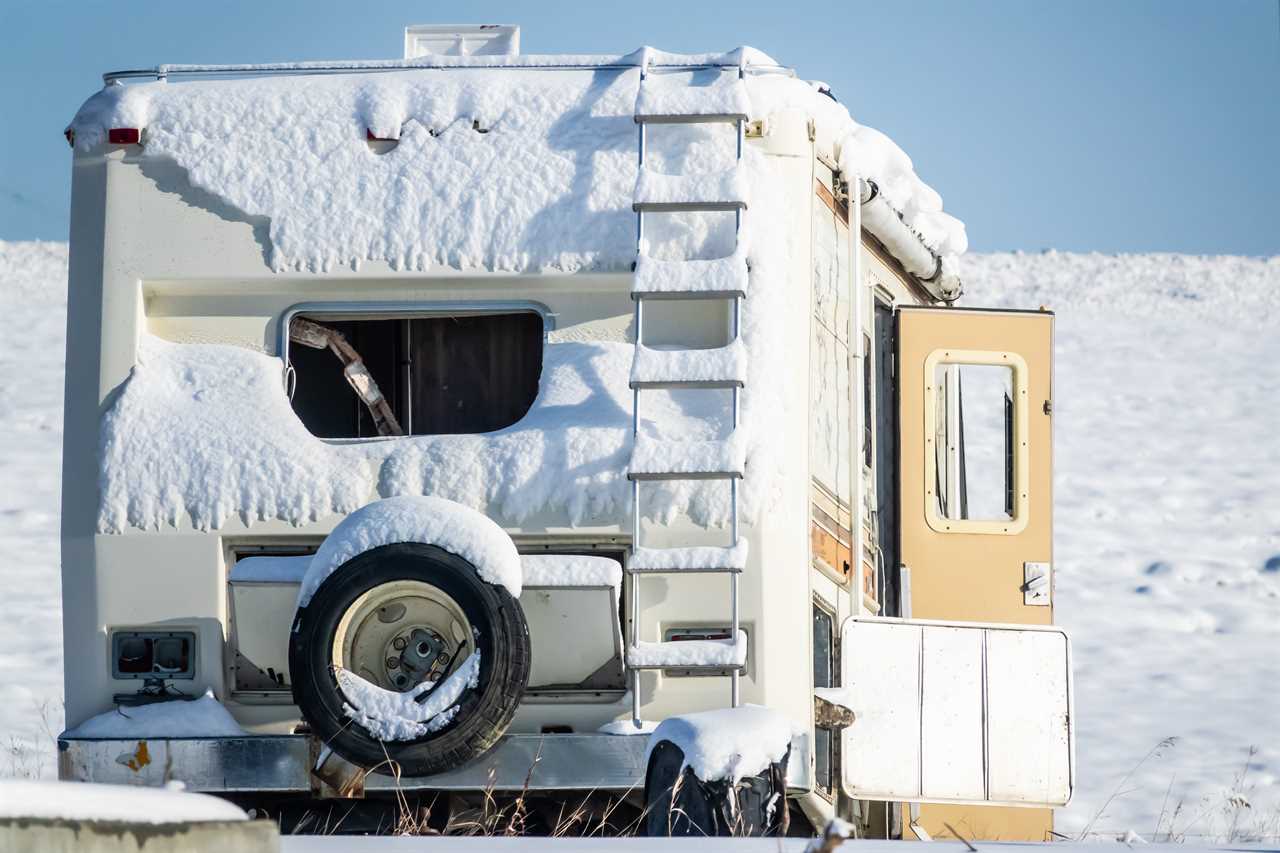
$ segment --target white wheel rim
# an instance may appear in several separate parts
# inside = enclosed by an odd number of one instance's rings
[[[428,678],[438,682],[459,666],[476,648],[474,629],[456,600],[437,587],[417,580],[399,580],[380,585],[362,594],[347,608],[338,624],[331,645],[332,665],[346,669],[387,690],[406,692]]]

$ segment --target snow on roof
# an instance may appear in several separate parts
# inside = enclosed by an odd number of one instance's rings
[[[743,66],[753,118],[798,108],[826,128],[842,169],[872,179],[917,238],[943,259],[960,254],[968,247],[962,223],[942,212],[941,197],[919,179],[909,158],[883,134],[854,122],[844,107],[751,47],[720,54],[670,54],[646,48],[624,56],[529,56],[433,57],[404,61],[236,66],[162,66],[150,74],[277,74],[247,78],[109,85],[86,102],[70,124],[78,150],[99,145],[112,126],[144,129],[142,157],[171,159],[186,170],[192,183],[250,215],[268,217],[273,267],[319,271],[378,259],[397,269],[449,268],[512,271],[626,270],[634,259],[632,199],[636,180],[635,115],[640,63],[660,68],[705,66],[685,77],[693,88],[708,88],[719,68]],[[657,167],[686,174],[717,171],[728,166],[710,143],[714,129],[690,127],[669,148],[654,141],[650,153]],[[400,141],[392,151],[379,155],[366,146],[366,134]],[[708,236],[692,217],[683,228],[695,252]],[[767,158],[749,156],[748,165],[757,180]]]

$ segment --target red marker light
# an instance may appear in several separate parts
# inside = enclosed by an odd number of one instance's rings
[[[140,130],[136,128],[112,128],[108,130],[108,143],[115,145],[135,145],[140,143]]]

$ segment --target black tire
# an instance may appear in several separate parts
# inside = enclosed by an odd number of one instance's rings
[[[669,741],[662,740],[651,751],[645,779],[645,834],[650,837],[691,837],[724,836],[751,837],[786,835],[789,821],[785,782],[789,750],[780,762],[772,765],[761,775],[743,778],[735,785],[727,781],[709,781],[700,779],[684,764],[685,756],[681,749]]]
[[[352,558],[322,583],[307,606],[298,611],[291,636],[289,658],[294,700],[317,737],[349,762],[384,773],[423,776],[447,771],[472,761],[493,747],[508,727],[529,679],[531,651],[527,624],[520,605],[505,588],[484,582],[469,561],[433,545],[402,543],[378,547]],[[341,617],[359,596],[387,582],[413,580],[429,583],[452,597],[478,632],[476,646],[480,653],[479,685],[463,694],[457,714],[445,728],[416,740],[381,742],[347,717],[343,709],[344,699],[332,670],[332,642]]]

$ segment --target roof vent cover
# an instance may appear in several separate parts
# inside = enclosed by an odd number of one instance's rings
[[[404,45],[404,59],[413,59],[429,55],[452,56],[481,56],[519,55],[519,25],[412,25],[405,28]]]

